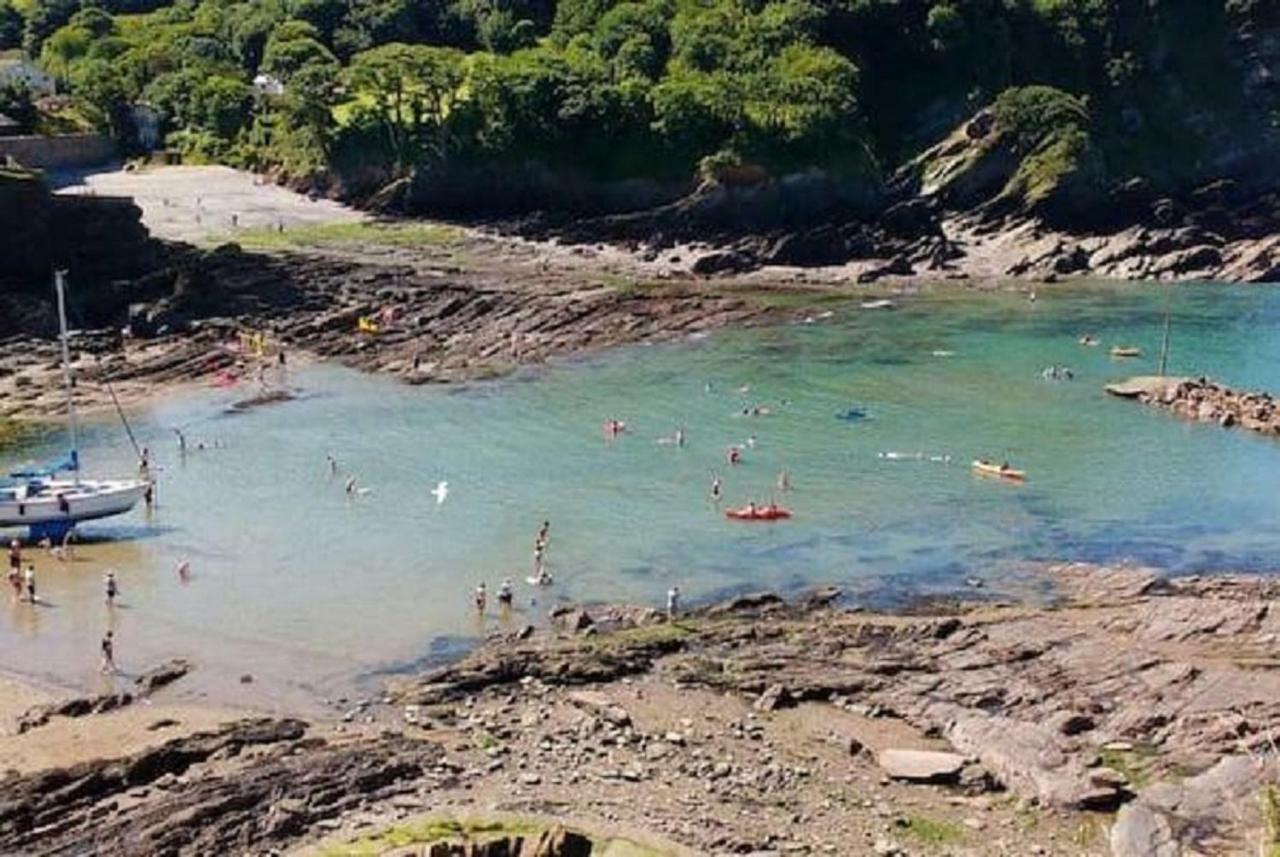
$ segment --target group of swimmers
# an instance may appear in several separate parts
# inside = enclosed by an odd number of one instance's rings
[[[1073,380],[1074,376],[1073,370],[1065,366],[1051,365],[1042,370],[1041,377],[1044,380]]]

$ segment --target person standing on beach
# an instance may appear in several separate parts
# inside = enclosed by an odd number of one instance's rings
[[[101,670],[103,673],[114,674],[117,670],[114,660],[114,644],[113,633],[111,630],[107,630],[101,642],[102,663]]]
[[[21,563],[22,559],[21,550],[21,542],[17,539],[12,539],[9,545],[8,557],[9,567],[12,571],[17,572],[21,571]]]
[[[680,591],[678,585],[673,584],[669,589],[667,593],[667,615],[669,620],[674,620],[678,614],[679,606]]]
[[[113,607],[118,593],[118,585],[113,571],[109,571],[105,573],[104,581],[107,607]]]
[[[534,554],[534,568],[535,576],[540,580],[544,575],[544,561],[549,539],[549,521],[544,521],[537,533],[535,537]]]
[[[482,581],[476,587],[474,595],[474,601],[477,611],[481,616],[485,613],[487,601],[487,591],[485,583]]]
[[[28,564],[24,574],[24,579],[28,602],[34,605],[37,601],[34,565]]]

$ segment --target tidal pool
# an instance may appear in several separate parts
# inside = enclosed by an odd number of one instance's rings
[[[1105,396],[1105,381],[1155,371],[1166,305],[1172,309],[1171,374],[1206,374],[1237,387],[1280,390],[1280,291],[1263,287],[1125,285],[1043,289],[1036,303],[1014,294],[927,293],[902,300],[892,312],[833,302],[829,319],[721,334],[674,345],[623,349],[554,364],[507,379],[452,388],[414,388],[326,365],[296,370],[290,380],[305,392],[300,401],[232,416],[225,407],[245,392],[218,390],[169,396],[132,415],[133,428],[157,464],[159,507],[83,529],[110,542],[85,545],[71,564],[34,552],[45,608],[6,604],[0,611],[0,666],[80,685],[94,681],[98,640],[108,623],[116,628],[122,663],[138,670],[170,655],[187,655],[205,667],[204,689],[238,694],[238,674],[252,673],[261,692],[279,697],[337,693],[353,681],[420,664],[482,631],[469,599],[476,582],[516,581],[519,624],[559,599],[662,603],[667,587],[678,582],[688,602],[734,590],[836,583],[883,600],[962,585],[966,577],[1047,560],[1136,561],[1178,571],[1280,567],[1280,444],[1250,433],[1182,423],[1165,413]],[[131,473],[136,459],[117,423],[91,427],[81,450],[92,474]],[[732,522],[708,499],[713,470],[722,476],[726,506],[778,498],[796,517],[778,524]],[[551,520],[550,591],[528,587],[535,529]],[[974,477],[968,463],[979,456],[1007,459],[1030,474],[1021,487]],[[123,603],[109,616],[100,579],[106,567],[118,572]],[[178,455],[174,427],[213,448]],[[1141,360],[1113,360],[1107,349],[1118,342],[1143,347]],[[1050,363],[1073,368],[1074,381],[1045,381],[1039,371]],[[605,418],[624,419],[630,430],[611,443],[600,430]],[[4,463],[14,464],[59,450],[56,438]],[[738,467],[727,467],[724,451],[755,436]],[[342,490],[347,471],[371,491],[353,499]],[[656,443],[679,427],[688,434],[685,448]],[[173,572],[179,559],[189,559],[194,577],[183,585]],[[773,486],[785,467],[795,490],[782,496]],[[429,491],[446,479],[451,491],[441,506]],[[1085,330],[1103,340],[1097,349],[1076,344]],[[345,475],[330,479],[325,455],[334,455]],[[925,460],[881,458],[886,453],[924,454]]]

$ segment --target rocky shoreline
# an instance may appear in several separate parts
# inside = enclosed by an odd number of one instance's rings
[[[126,757],[0,778],[0,851],[189,854],[229,849],[279,853],[311,843],[313,853],[344,853],[342,842],[414,842],[409,821],[421,815],[492,811],[652,831],[694,854],[985,854],[1137,855],[1246,853],[1277,842],[1269,807],[1280,779],[1272,737],[1280,717],[1280,675],[1271,651],[1280,628],[1269,604],[1280,592],[1269,578],[1238,576],[1166,578],[1144,568],[1046,567],[1028,584],[1048,588],[1046,606],[997,601],[940,606],[907,615],[876,615],[842,604],[837,590],[820,590],[790,603],[765,592],[698,609],[673,621],[651,609],[590,607],[559,611],[551,627],[494,637],[460,662],[396,683],[340,725],[252,719],[159,744]]]
[[[1280,436],[1280,410],[1271,394],[1264,392],[1241,392],[1203,378],[1194,379],[1184,378],[1152,377],[1132,379],[1125,383],[1108,386],[1107,391],[1114,395],[1129,398],[1170,411],[1176,416],[1191,421],[1213,423],[1225,428],[1236,426],[1271,436]]]
[[[783,317],[778,310],[747,295],[718,293],[690,280],[619,284],[575,271],[544,270],[532,263],[531,254],[489,265],[459,266],[457,256],[491,246],[486,239],[473,244],[358,254],[316,252],[275,254],[249,253],[229,244],[211,251],[185,250],[166,268],[151,274],[129,304],[128,338],[113,326],[76,332],[72,343],[78,405],[87,409],[111,407],[109,383],[121,400],[133,402],[156,394],[156,388],[210,380],[216,374],[255,393],[256,367],[265,361],[272,370],[282,350],[294,363],[319,357],[365,371],[387,373],[413,384],[463,381],[498,377],[522,366],[621,344],[669,340],[732,325],[761,323]],[[0,344],[0,408],[9,417],[28,418],[61,413],[63,406],[56,342],[18,335]],[[241,347],[241,334],[263,337],[262,359]]]

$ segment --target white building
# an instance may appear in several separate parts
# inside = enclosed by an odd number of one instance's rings
[[[285,91],[284,83],[274,76],[263,73],[260,73],[254,77],[252,84],[255,94],[276,97],[283,95]]]
[[[0,81],[16,80],[25,84],[35,98],[56,94],[56,84],[54,78],[42,70],[31,60],[23,58],[6,60],[0,59]]]

